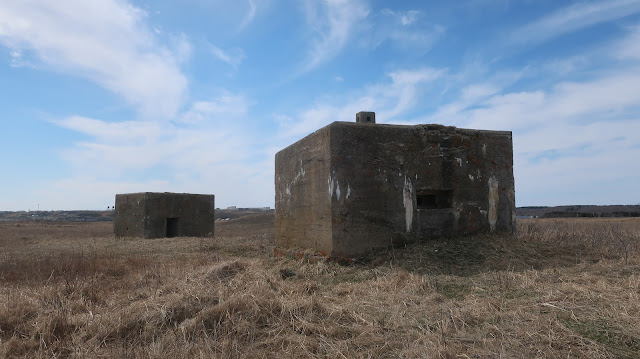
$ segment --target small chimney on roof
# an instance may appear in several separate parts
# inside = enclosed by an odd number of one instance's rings
[[[368,123],[375,124],[375,112],[371,112],[361,111],[356,114],[356,122],[359,123]]]

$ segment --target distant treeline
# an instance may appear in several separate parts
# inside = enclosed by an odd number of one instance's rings
[[[596,213],[574,212],[567,212],[554,211],[543,214],[542,218],[574,218],[578,217],[582,218],[599,217],[640,217],[640,212],[626,212]]]
[[[0,221],[58,221],[81,222],[92,222],[113,221],[114,213],[114,209],[109,210],[87,210],[65,211],[0,211]],[[266,213],[273,213],[275,209],[263,208],[239,208],[231,210],[230,209],[215,209],[215,219],[234,219],[253,214]]]
[[[0,221],[59,221],[82,222],[92,222],[113,221],[113,210],[102,211],[82,210],[78,210],[76,211],[0,211]]]
[[[549,218],[570,218],[581,217],[585,218],[594,217],[640,217],[640,205],[607,205],[603,206],[587,205],[571,205],[567,206],[557,206],[553,207],[537,206],[518,207],[516,210],[518,216],[526,217]]]

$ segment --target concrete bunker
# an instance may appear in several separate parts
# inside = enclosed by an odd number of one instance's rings
[[[365,118],[372,112],[358,112],[355,122],[334,122],[318,130],[277,153],[275,163],[276,218],[275,223],[276,247],[316,251],[328,257],[357,257],[372,249],[389,247],[392,243],[438,237],[451,237],[482,232],[513,232],[515,227],[515,192],[514,188],[512,132],[465,129],[431,124],[410,126],[375,124],[375,114]]]
[[[142,192],[140,193],[116,194],[114,219],[114,232],[117,237],[138,237],[149,238],[190,236],[195,237],[206,237],[213,236],[215,219],[215,195],[176,193],[165,193]]]

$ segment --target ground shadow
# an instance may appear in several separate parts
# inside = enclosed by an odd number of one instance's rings
[[[594,263],[599,261],[602,257],[601,253],[596,253],[583,245],[579,244],[568,244],[552,246],[547,243],[531,241],[516,235],[502,234],[481,234],[479,235],[432,239],[409,243],[400,247],[389,248],[370,252],[354,264],[371,267],[390,265],[418,274],[469,276],[483,272],[509,270],[513,271],[536,270],[572,266],[585,262]]]

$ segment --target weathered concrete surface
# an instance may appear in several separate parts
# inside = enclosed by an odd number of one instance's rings
[[[354,257],[376,248],[382,248],[398,242],[443,236],[447,237],[489,231],[513,232],[515,225],[515,194],[514,189],[512,140],[510,132],[461,129],[436,125],[406,126],[334,122],[281,151],[276,156],[276,245],[285,248],[295,247],[318,250],[331,257]]]
[[[160,193],[145,192],[141,193],[116,194],[114,220],[114,231],[116,236],[127,237],[141,237],[148,238],[189,236],[196,237],[204,237],[213,236],[215,219],[214,211],[215,205],[215,195],[172,193]]]
[[[276,154],[275,182],[276,186],[276,208],[275,229],[278,235],[278,245],[286,248],[296,246],[303,248],[313,248],[327,254],[332,252],[332,225],[331,198],[328,194],[329,188],[327,180],[330,169],[329,128],[325,127],[306,137]],[[278,204],[282,210],[278,213]]]

